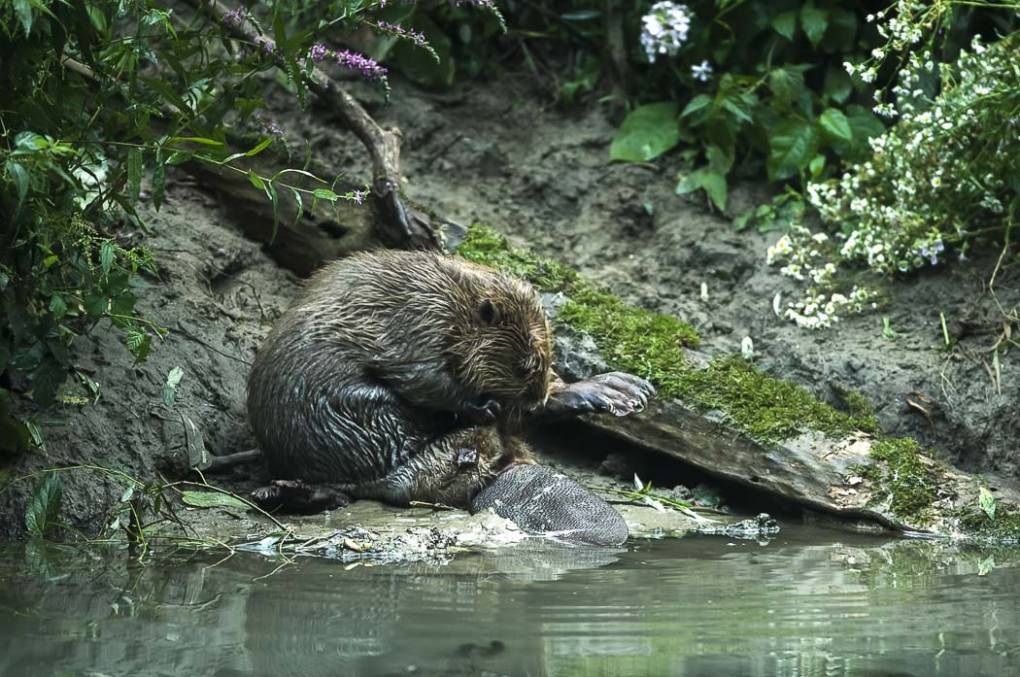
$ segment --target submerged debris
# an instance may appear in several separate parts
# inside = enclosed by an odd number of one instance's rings
[[[780,528],[776,520],[767,513],[763,512],[752,518],[729,524],[711,523],[706,523],[697,527],[697,533],[712,535],[718,535],[747,540],[768,541],[780,532]]]

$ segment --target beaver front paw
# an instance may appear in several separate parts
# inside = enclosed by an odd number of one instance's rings
[[[310,484],[300,480],[273,480],[270,485],[255,489],[250,495],[250,500],[264,510],[304,514],[312,514],[345,506],[350,503],[350,496],[330,486]]]
[[[642,411],[650,398],[655,395],[655,389],[649,382],[639,377],[622,372],[611,372],[595,376],[589,379],[567,385],[560,391],[553,393],[547,406],[553,413],[610,413],[620,417]]]

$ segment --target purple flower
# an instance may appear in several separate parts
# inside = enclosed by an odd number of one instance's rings
[[[313,62],[319,62],[321,61],[330,54],[330,50],[322,43],[316,43],[311,47],[309,55]]]
[[[252,115],[253,119],[258,125],[262,132],[270,136],[280,139],[284,138],[285,133],[282,127],[273,119],[265,115],[261,111],[257,111]]]
[[[347,50],[343,50],[335,54],[337,64],[347,69],[358,73],[368,80],[381,80],[385,79],[387,73],[387,69],[379,64],[374,60],[361,54]]]
[[[264,54],[271,55],[275,52],[275,44],[271,39],[260,35],[255,37],[255,42],[261,49]]]
[[[426,44],[426,39],[423,33],[399,25],[384,21],[377,21],[376,26],[381,30],[392,35],[409,40],[419,47],[424,47]]]
[[[245,18],[245,11],[243,7],[238,7],[227,14],[224,18],[224,23],[235,27],[241,25]]]
[[[354,203],[359,205],[363,203],[368,193],[368,190],[356,190],[350,193],[350,198]]]

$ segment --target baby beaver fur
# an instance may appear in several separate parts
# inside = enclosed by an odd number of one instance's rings
[[[386,251],[355,255],[327,265],[310,279],[301,297],[281,316],[259,351],[248,383],[247,414],[275,481],[252,495],[263,506],[303,511],[338,507],[352,498],[370,498],[401,506],[415,500],[468,508],[473,497],[501,471],[515,464],[532,462],[527,447],[509,433],[525,416],[601,412],[625,415],[642,409],[655,390],[643,379],[615,372],[568,385],[552,373],[552,334],[538,294],[528,283],[448,255],[422,252]]]

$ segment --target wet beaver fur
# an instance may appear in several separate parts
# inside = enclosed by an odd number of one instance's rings
[[[248,383],[248,413],[253,430],[276,481],[252,494],[263,505],[303,511],[333,508],[352,498],[370,498],[401,506],[415,500],[469,508],[472,498],[500,472],[516,464],[532,462],[526,445],[511,434],[528,416],[599,412],[624,415],[641,410],[655,391],[644,379],[616,372],[567,385],[551,371],[552,335],[538,294],[528,283],[454,257],[435,253],[388,251],[360,254],[329,264],[310,279],[302,295],[280,318],[259,351]]]

